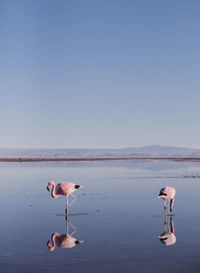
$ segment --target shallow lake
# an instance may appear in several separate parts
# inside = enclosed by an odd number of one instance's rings
[[[108,162],[91,162],[23,163],[0,163],[0,217],[1,221],[0,230],[0,272],[6,273],[19,272],[78,272],[82,273],[95,272],[146,272],[200,272],[200,163],[175,162],[169,161],[162,162],[154,161],[143,162],[133,161]],[[63,195],[57,199],[53,199],[46,188],[50,179],[56,182],[69,181],[85,187],[75,192],[77,199],[70,208],[67,222],[65,217],[66,199]],[[159,190],[166,185],[175,187],[177,192],[172,217],[164,217],[163,202],[157,198]],[[58,236],[57,240],[53,237]]]

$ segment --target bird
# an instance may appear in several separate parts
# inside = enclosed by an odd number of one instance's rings
[[[57,198],[61,195],[63,195],[67,196],[67,210],[70,206],[71,208],[72,203],[75,202],[76,198],[76,196],[72,194],[72,193],[78,189],[83,188],[83,186],[77,185],[73,183],[69,182],[64,182],[60,183],[55,186],[55,183],[52,181],[50,181],[47,186],[47,189],[49,192],[52,187],[51,194],[51,195],[53,198]],[[68,197],[70,194],[73,198],[73,199],[69,206],[68,204]]]
[[[159,198],[163,199],[164,201],[164,210],[166,210],[167,209],[166,204],[166,200],[168,200],[168,213],[169,211],[169,202],[170,204],[170,211],[171,213],[173,208],[174,202],[174,197],[175,199],[176,192],[175,188],[171,187],[165,187],[161,189],[159,194],[158,197]]]

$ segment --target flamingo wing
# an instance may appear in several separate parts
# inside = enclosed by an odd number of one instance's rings
[[[58,189],[61,195],[66,195],[70,194],[75,191],[75,184],[68,182],[62,182],[64,183],[60,183],[56,186],[58,186]]]

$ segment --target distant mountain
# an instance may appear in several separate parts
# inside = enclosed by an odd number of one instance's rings
[[[151,145],[153,146],[135,147],[130,147],[119,149],[38,149],[18,149],[4,148],[0,148],[0,157],[7,157],[5,158],[14,157],[44,157],[42,158],[53,157],[58,158],[67,157],[71,158],[78,157],[200,157],[200,149],[195,149],[176,147],[157,145]]]
[[[193,149],[181,147],[166,146],[158,145],[154,145],[150,146],[146,146],[137,148],[132,147],[123,149],[129,152],[132,151],[133,153],[137,153],[154,154],[187,154],[196,153],[200,154],[200,149]]]

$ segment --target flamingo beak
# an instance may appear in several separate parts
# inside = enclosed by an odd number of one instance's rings
[[[50,186],[48,184],[47,189],[49,192],[50,190]]]
[[[55,249],[53,248],[52,247],[52,246],[49,240],[47,243],[47,245],[50,251],[53,251]]]

